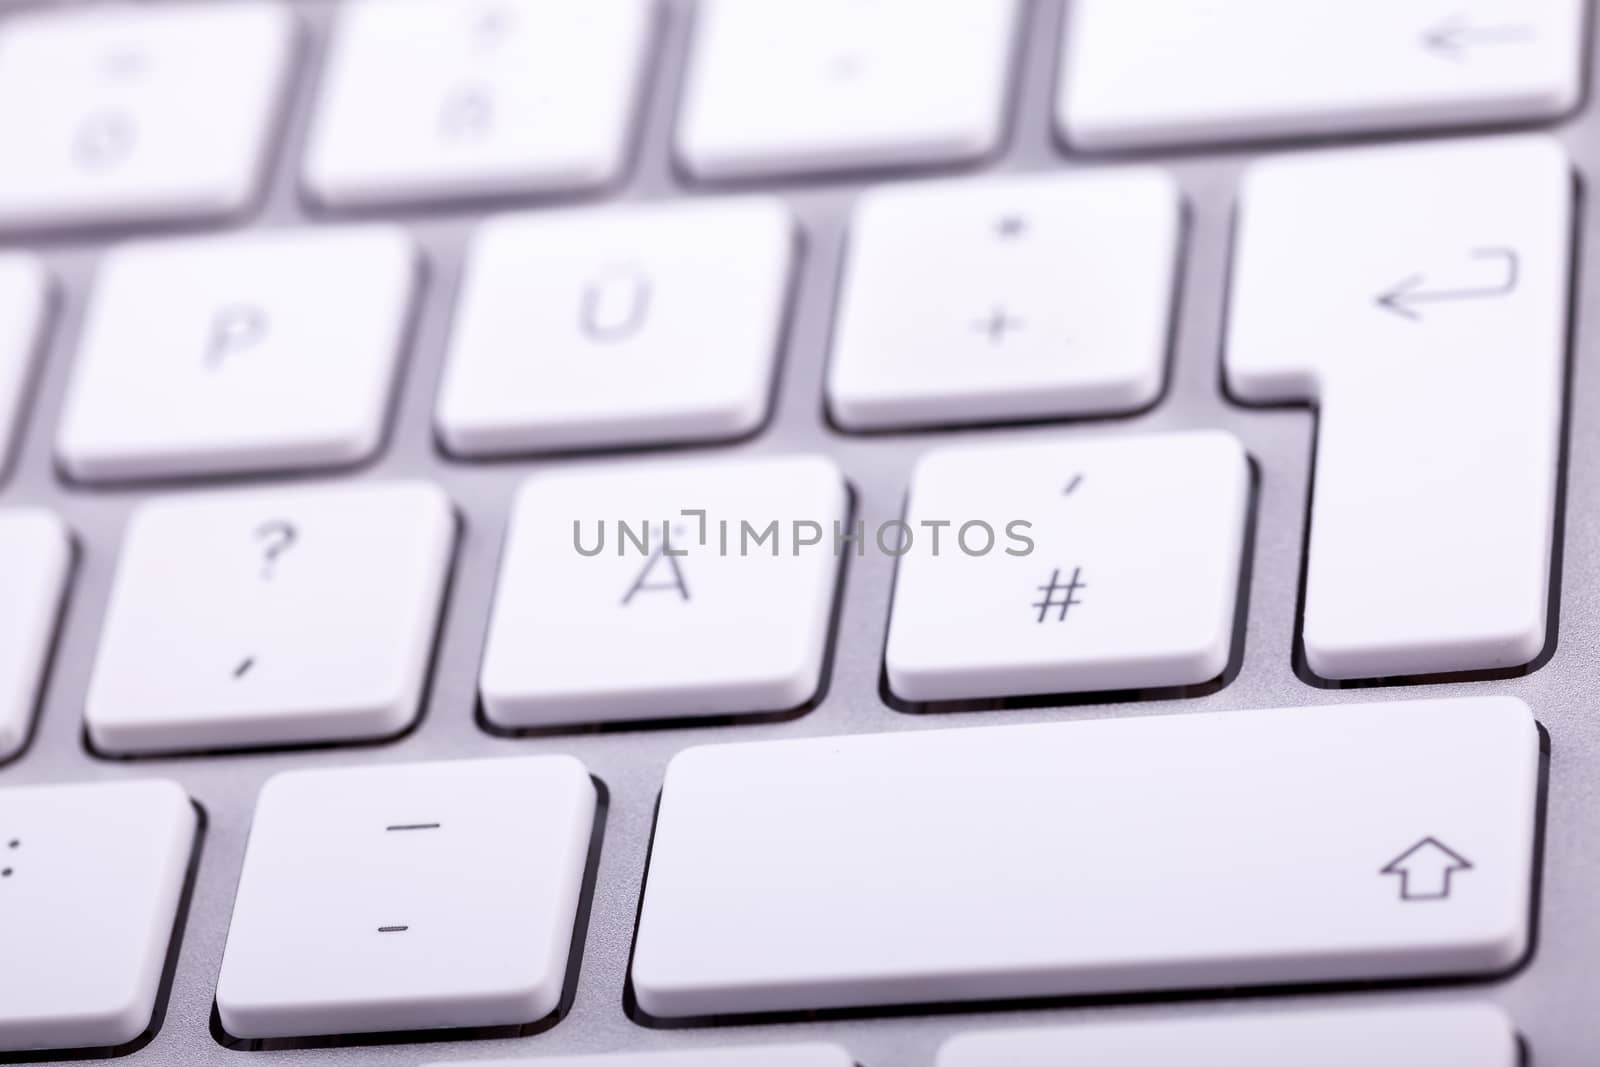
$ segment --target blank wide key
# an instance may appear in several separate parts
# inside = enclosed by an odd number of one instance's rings
[[[1452,4],[1421,0],[1076,0],[1065,22],[1063,70],[1058,107],[1059,125],[1069,143],[1087,149],[1126,149],[1161,145],[1489,124],[1552,118],[1575,106],[1581,95],[1585,0],[1470,0]]]
[[[556,1011],[563,991],[595,821],[597,790],[583,765],[567,755],[289,772],[275,777],[263,788],[251,829],[215,997],[222,1025],[235,1038],[256,1039],[535,1023]]]
[[[0,169],[0,228],[12,229],[221,218],[243,211],[255,197],[269,156],[283,89],[293,59],[295,22],[285,5],[254,0],[217,5],[189,3],[58,5],[57,9],[8,13],[0,32],[0,143],[6,146],[6,166]]]
[[[403,230],[374,225],[339,229],[291,231],[130,244],[113,251],[102,262],[89,303],[57,445],[60,461],[70,475],[86,481],[244,473],[354,464],[371,456],[381,444],[404,344],[417,272],[414,248]]]
[[[419,713],[455,538],[455,518],[448,498],[430,484],[403,482],[236,492],[157,499],[142,506],[130,521],[85,702],[87,734],[101,752],[124,754],[322,742],[393,736],[411,724]]]
[[[1192,1067],[1369,1067],[1518,1067],[1522,1060],[1518,1037],[1504,1013],[1490,1006],[1470,1005],[1283,1013],[1272,1015],[1237,1015],[1207,1019],[1097,1024],[966,1034],[947,1041],[938,1054],[937,1067]]]
[[[826,657],[848,499],[841,471],[829,459],[805,455],[545,472],[529,478],[519,493],[507,540],[480,682],[485,715],[496,726],[513,728],[684,717],[785,712],[802,706],[819,691]]]
[[[704,0],[697,7],[694,39],[677,136],[677,154],[692,175],[708,179],[729,179],[972,161],[997,150],[1004,135],[1020,3],[1015,0],[824,0]]]
[[[926,455],[914,472],[903,532],[911,540],[899,563],[885,657],[889,689],[902,700],[920,702],[1195,685],[1220,677],[1231,656],[1250,489],[1249,461],[1236,438],[1216,430],[1170,434],[947,448]]]
[[[465,1062],[453,1064],[436,1064],[432,1067],[855,1067],[856,1061],[849,1053],[836,1045],[816,1044],[797,1044],[781,1046],[739,1047],[657,1052],[632,1052],[596,1055],[564,1056]]]
[[[29,734],[72,562],[72,548],[68,531],[53,514],[35,509],[0,509],[0,619],[0,763],[12,757],[21,749]]]
[[[727,439],[755,431],[767,415],[780,348],[795,244],[794,223],[780,201],[752,198],[654,208],[505,216],[485,224],[472,242],[437,415],[440,436],[451,452],[463,456]]]
[[[828,388],[829,409],[837,422],[850,429],[1131,412],[1153,402],[1163,388],[1181,218],[1180,197],[1170,177],[1154,169],[1125,169],[1080,176],[954,182],[883,188],[864,197],[855,214]]]
[[[0,938],[6,964],[0,968],[0,1052],[57,1049],[111,1049],[131,1043],[150,1027],[195,840],[198,815],[186,792],[173,781],[153,780],[0,788]]]
[[[26,406],[25,395],[31,382],[34,360],[49,300],[49,283],[44,269],[36,258],[26,253],[8,253],[0,256],[0,475],[4,475],[9,465],[12,448],[19,438]]]
[[[1303,642],[1306,666],[1325,679],[1353,679],[1517,667],[1534,660],[1545,646],[1563,405],[1574,193],[1571,169],[1560,146],[1542,136],[1283,157],[1256,164],[1243,184],[1225,368],[1231,392],[1249,402],[1316,404],[1319,414],[1304,598]]]
[[[652,0],[586,0],[577,4],[532,0],[497,0],[491,3],[438,3],[433,0],[360,0],[341,7],[307,149],[303,180],[312,196],[326,205],[351,206],[490,195],[525,194],[589,188],[617,178],[628,158],[632,121],[652,23]]]
[[[1541,742],[1529,707],[1515,699],[1497,697],[1154,717],[726,745],[688,749],[670,763],[663,788],[635,950],[631,982],[640,1007],[654,1017],[691,1017],[1003,998],[1112,994],[1184,989],[1501,973],[1521,960],[1528,947]]]

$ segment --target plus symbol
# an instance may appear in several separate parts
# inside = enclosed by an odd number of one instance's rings
[[[1023,328],[1023,322],[1009,314],[1003,306],[996,305],[989,315],[974,322],[972,327],[978,332],[985,335],[992,344],[1002,344],[1010,334]]]

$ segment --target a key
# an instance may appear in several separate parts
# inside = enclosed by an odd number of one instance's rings
[[[112,251],[103,262],[90,300],[58,440],[58,458],[71,477],[87,481],[223,474],[348,465],[370,457],[382,442],[410,314],[417,273],[414,246],[402,231],[385,225],[135,244]]]
[[[584,765],[567,755],[292,772],[278,775],[263,788],[251,829],[216,994],[222,1026],[234,1037],[248,1039],[534,1023],[555,1012],[562,994],[595,820],[597,793]]]
[[[679,160],[698,178],[729,179],[972,161],[997,150],[1004,136],[1019,5],[1015,0],[784,0],[755,4],[744,0],[704,0],[698,5],[694,40],[677,139]]]
[[[1576,105],[1581,93],[1585,0],[1329,0],[1077,0],[1065,22],[1057,121],[1068,142],[1085,149],[1129,149],[1149,146],[1493,124],[1556,117]]]
[[[172,781],[156,780],[0,788],[0,945],[4,946],[5,966],[0,967],[0,1052],[61,1049],[110,1049],[129,1044],[149,1029],[196,835],[197,813],[184,790]]]
[[[436,1064],[432,1067],[854,1067],[857,1061],[839,1046],[822,1044],[798,1044],[783,1046],[740,1047],[660,1052],[632,1052],[586,1056],[553,1057],[545,1056],[535,1059],[512,1059],[450,1064]]]
[[[30,230],[94,224],[213,219],[235,215],[252,204],[268,159],[284,83],[293,59],[295,27],[291,14],[277,3],[239,0],[223,5],[184,3],[95,5],[9,14],[0,29],[0,142],[6,145],[6,166],[0,170],[0,228]]]
[[[1404,148],[1359,150],[1268,160],[1249,171],[1242,188],[1226,364],[1227,383],[1236,397],[1253,402],[1313,402],[1319,413],[1304,599],[1303,645],[1306,667],[1330,680],[1517,667],[1535,659],[1545,647],[1566,354],[1574,180],[1561,147],[1540,137]]]
[[[89,737],[101,752],[126,754],[309,743],[391,736],[405,730],[418,715],[455,538],[454,512],[443,494],[429,484],[400,482],[193,495],[153,500],[136,511],[128,529],[84,706]]]
[[[915,469],[904,527],[884,539],[900,557],[886,651],[888,684],[896,697],[915,702],[1179,686],[1208,682],[1221,675],[1230,658],[1250,489],[1248,461],[1238,440],[1219,431],[950,448],[930,453]]]
[[[484,224],[472,246],[439,404],[438,432],[451,452],[469,456],[561,449],[727,439],[755,431],[766,417],[783,324],[795,241],[793,221],[780,202],[751,198],[673,207],[509,216]]]
[[[1282,1067],[1287,1061],[1301,1067],[1517,1067],[1522,1061],[1516,1033],[1503,1013],[1489,1006],[1420,1006],[1401,1009],[1389,1008],[1235,1016],[1209,1019],[1097,1024],[966,1034],[947,1041],[938,1054],[937,1067],[1060,1067],[1065,1064],[1104,1067]]]
[[[1498,973],[1515,965],[1528,950],[1540,756],[1537,727],[1527,706],[1511,697],[1198,714],[722,745],[688,749],[669,764],[661,798],[632,966],[632,988],[643,1012],[667,1018],[962,1001]]]
[[[493,725],[509,728],[682,717],[782,712],[800,707],[819,692],[839,567],[840,535],[848,536],[846,488],[837,466],[819,455],[547,472],[525,481],[511,521],[481,676],[483,710]]]
[[[24,400],[32,375],[35,354],[38,347],[49,296],[49,283],[43,267],[33,256],[22,253],[0,254],[0,476],[5,473],[9,465],[11,448],[19,436],[25,406]]]
[[[1151,404],[1162,390],[1181,212],[1173,181],[1157,170],[1131,170],[1080,177],[1029,178],[887,188],[864,197],[856,211],[828,390],[830,409],[836,422],[851,429],[1128,412]]]
[[[51,513],[29,509],[0,509],[0,618],[0,763],[19,753],[29,734],[72,562],[72,547],[66,528]]]
[[[363,0],[341,7],[305,160],[304,183],[312,196],[326,205],[351,206],[476,196],[571,191],[602,185],[620,176],[629,154],[632,120],[653,23],[651,0],[585,0],[580,5],[538,0],[477,0],[443,3],[428,0]]]

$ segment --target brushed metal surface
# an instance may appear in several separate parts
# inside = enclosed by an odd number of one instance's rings
[[[461,511],[464,532],[424,719],[396,743],[305,751],[123,761],[99,759],[85,748],[80,712],[122,529],[131,506],[152,489],[86,489],[63,482],[51,453],[85,296],[105,237],[33,240],[59,281],[54,321],[16,463],[0,479],[0,506],[47,505],[68,521],[78,537],[78,565],[37,731],[22,757],[0,768],[0,785],[170,775],[186,786],[210,818],[164,1023],[151,1042],[123,1063],[193,1067],[270,1061],[283,1067],[343,1067],[591,1051],[817,1040],[840,1041],[867,1067],[924,1065],[949,1034],[990,1027],[1462,1000],[1495,1001],[1513,1015],[1540,1067],[1577,1067],[1600,1050],[1600,917],[1592,903],[1600,886],[1600,731],[1592,707],[1600,682],[1600,347],[1588,315],[1600,282],[1581,267],[1596,226],[1591,212],[1580,210],[1565,508],[1559,543],[1560,624],[1552,655],[1536,672],[1506,680],[1340,690],[1314,688],[1295,675],[1292,660],[1315,415],[1307,409],[1247,410],[1224,397],[1219,366],[1234,195],[1241,166],[1263,149],[1140,155],[1177,175],[1190,208],[1169,387],[1154,409],[1132,419],[860,437],[835,432],[822,417],[822,381],[847,215],[856,193],[872,179],[753,186],[784,192],[804,227],[804,255],[774,413],[755,438],[704,455],[825,450],[842,464],[868,526],[898,515],[912,462],[928,447],[959,437],[995,441],[1216,426],[1236,432],[1256,461],[1260,483],[1243,661],[1233,682],[1200,698],[915,716],[891,709],[879,695],[879,675],[894,562],[876,554],[850,561],[827,694],[809,714],[778,722],[504,738],[487,734],[474,719],[475,682],[509,503],[520,478],[549,461],[571,466],[637,461],[640,455],[478,463],[451,462],[436,448],[430,422],[465,239],[474,218],[493,207],[384,212],[413,230],[426,255],[426,292],[382,457],[343,478],[429,477],[445,488]],[[665,763],[680,748],[709,741],[753,739],[1494,692],[1528,700],[1550,736],[1549,787],[1537,948],[1525,969],[1498,981],[1434,986],[974,1008],[663,1031],[636,1024],[624,1010],[624,981],[657,792]],[[522,1038],[251,1053],[224,1049],[208,1029],[214,990],[255,794],[266,776],[287,768],[433,759],[556,751],[577,755],[610,792],[597,880],[571,1014],[543,1033]],[[1065,170],[1105,164],[1064,153],[1050,132],[1062,0],[1033,0],[1024,35],[1011,134],[1002,156],[973,173]],[[637,157],[624,186],[594,201],[611,202],[708,195],[675,173],[668,148],[690,17],[688,0],[667,0]],[[265,205],[240,226],[276,227],[323,220],[301,203],[294,178],[333,3],[296,0],[305,26],[303,64]],[[1551,128],[1568,146],[1583,186],[1600,160],[1600,119],[1590,107]],[[1495,486],[1484,485],[1484,509],[1495,508]]]

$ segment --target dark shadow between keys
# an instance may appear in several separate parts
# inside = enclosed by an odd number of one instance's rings
[[[396,1044],[426,1044],[470,1040],[523,1038],[546,1032],[567,1016],[575,999],[595,890],[609,803],[609,792],[604,782],[591,776],[596,793],[596,807],[577,911],[575,915],[561,997],[555,1010],[544,1018],[527,1023],[488,1027],[459,1027],[291,1038],[245,1039],[235,1037],[224,1030],[214,998],[209,1023],[210,1035],[219,1044],[232,1051],[252,1052],[359,1047]]]

